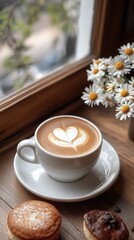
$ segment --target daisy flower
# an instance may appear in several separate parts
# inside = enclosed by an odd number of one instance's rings
[[[106,70],[110,64],[110,63],[112,59],[112,57],[108,57],[110,58],[102,58],[102,62],[105,64]]]
[[[124,84],[126,81],[127,80],[123,77],[118,77],[120,78],[116,78],[118,84]]]
[[[112,94],[113,97],[115,94],[115,90],[118,86],[119,85],[116,78],[114,78],[112,79],[108,82],[107,82],[106,86],[106,90],[107,92]]]
[[[111,93],[105,92],[103,95],[103,99],[101,103],[103,103],[101,104],[107,108],[108,106],[111,107],[115,106],[115,102],[113,98],[113,95]]]
[[[85,92],[83,92],[83,96],[81,97],[87,105],[93,107],[95,105],[99,105],[102,100],[102,90],[99,88],[98,88],[94,85],[90,86],[89,85],[89,89],[88,87],[85,88]]]
[[[117,76],[115,77],[122,77],[126,74],[128,74],[131,70],[130,65],[129,63],[125,61],[125,59],[120,56],[115,56],[112,60],[111,58],[110,65],[108,66],[108,70],[109,74],[113,76],[113,77]]]
[[[119,118],[121,120],[125,120],[130,117],[134,117],[134,79],[133,75],[134,63],[134,43],[129,43],[119,48],[119,55],[114,57],[93,59],[90,65],[90,69],[87,70],[87,80],[93,83],[88,87],[86,87],[81,98],[83,99],[85,104],[92,107],[96,105],[102,104],[105,107],[116,107],[116,118]]]
[[[100,63],[105,65],[103,67],[104,69],[103,70],[107,69],[108,63],[109,65],[109,61],[111,58],[112,57],[108,58],[103,58],[93,59],[93,64],[99,65]]]
[[[118,119],[119,118],[121,120],[126,120],[127,118],[134,117],[134,104],[130,99],[129,101],[125,101],[125,102],[121,104],[116,107],[116,111],[119,113],[116,113],[115,117]]]
[[[93,59],[93,64],[95,64],[100,65],[98,64],[102,63],[102,59],[100,58],[96,59]]]
[[[127,43],[127,45],[123,45],[119,50],[120,55],[129,61],[133,61],[134,59],[134,43],[130,44],[131,43]]]
[[[101,88],[102,91],[105,91],[106,86],[107,78],[103,77],[105,78],[101,78],[100,81],[96,80],[95,78],[94,83],[94,84],[96,87],[97,88]]]
[[[93,63],[91,66],[91,70],[87,70],[87,77],[88,75],[87,80],[90,81],[88,80],[100,79],[101,76],[102,78],[105,74],[105,70],[104,72],[105,68],[105,65],[102,63],[98,63],[100,64]]]
[[[127,84],[119,85],[119,87],[114,90],[117,92],[117,93],[115,97],[115,98],[117,102],[121,102],[125,100],[129,100],[134,98],[134,89],[131,85],[126,83]]]

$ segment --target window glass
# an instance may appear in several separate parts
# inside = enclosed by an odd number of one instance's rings
[[[7,0],[0,3],[0,99],[4,98],[9,95],[27,86],[29,86],[33,83],[52,73],[58,69],[63,68],[65,65],[70,64],[83,58],[90,53],[90,42],[92,27],[93,12],[94,0],[87,1],[87,0],[31,0],[24,0],[12,1]]]

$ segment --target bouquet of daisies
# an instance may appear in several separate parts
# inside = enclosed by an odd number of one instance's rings
[[[121,120],[126,120],[127,118],[134,117],[134,79],[133,75],[134,65],[134,43],[128,43],[127,45],[123,45],[119,50],[119,55],[113,57],[105,58],[93,59],[92,63],[87,71],[87,81],[90,81],[89,87],[86,87],[81,98],[82,98],[87,105],[93,107],[93,106],[101,104],[106,107],[111,107],[115,106],[115,110],[116,112],[115,117]]]

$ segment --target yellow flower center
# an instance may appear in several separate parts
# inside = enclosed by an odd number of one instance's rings
[[[95,63],[98,65],[98,64],[102,62],[98,59],[94,61],[96,62]]]
[[[125,90],[125,89],[120,92],[121,97],[125,97],[129,95],[129,94],[128,90]]]
[[[95,101],[98,97],[98,94],[95,92],[90,92],[89,97],[89,98],[91,101]]]
[[[134,87],[134,81],[132,84],[132,87]]]
[[[110,64],[106,63],[105,66],[108,67],[109,65]]]
[[[114,91],[115,87],[115,85],[112,85],[111,88],[112,91]]]
[[[121,109],[122,113],[124,113],[125,114],[129,112],[129,106],[128,105],[124,105],[124,107],[123,105]]]
[[[126,48],[124,52],[125,52],[126,55],[132,55],[133,53],[133,52],[132,48]]]
[[[94,68],[96,69],[93,69],[92,73],[93,71],[93,74],[97,74],[99,72],[98,68]]]
[[[124,67],[123,63],[120,61],[119,61],[115,63],[115,68],[118,70],[122,70]]]

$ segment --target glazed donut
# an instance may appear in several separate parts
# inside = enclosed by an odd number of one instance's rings
[[[116,214],[110,211],[103,211],[97,210],[93,210],[89,212],[88,212],[84,215],[83,228],[84,234],[87,240],[127,240],[129,236],[129,233],[126,226],[121,218]]]
[[[9,214],[7,220],[8,231],[8,235],[10,240],[40,240],[54,240],[58,239],[60,230],[61,220],[61,216],[57,209],[51,204],[46,202],[34,200],[30,200],[22,203],[15,207]]]

